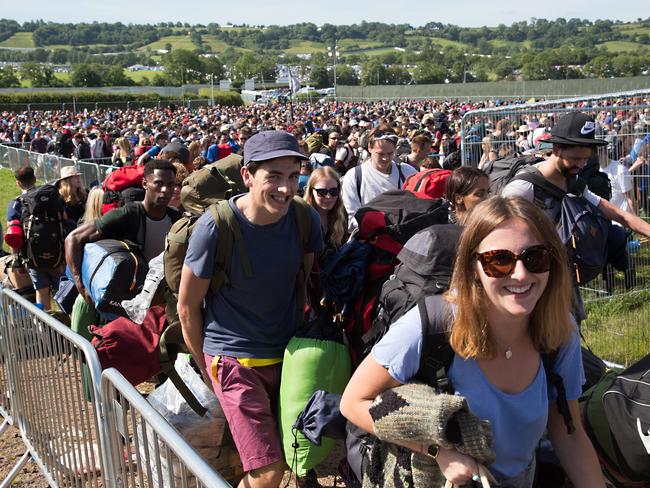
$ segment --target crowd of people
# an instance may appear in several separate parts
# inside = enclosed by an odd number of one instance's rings
[[[65,221],[65,259],[48,268],[29,268],[38,303],[46,309],[66,265],[79,294],[72,311],[73,329],[89,338],[88,326],[100,320],[80,274],[84,245],[104,239],[125,239],[139,245],[147,261],[163,253],[166,234],[182,214],[181,188],[188,175],[233,154],[241,156],[241,177],[249,192],[231,197],[220,209],[237,223],[239,236],[228,265],[228,283],[214,292],[211,286],[219,257],[221,223],[212,211],[203,213],[192,230],[181,276],[177,309],[186,344],[206,382],[212,386],[223,409],[246,473],[240,487],[278,486],[286,468],[278,430],[276,409],[284,349],[301,319],[301,288],[307,297],[319,297],[319,272],[356,231],[356,212],[382,193],[401,188],[408,177],[431,168],[450,170],[444,197],[449,204],[449,223],[464,226],[449,294],[444,295],[450,309],[450,343],[455,358],[449,373],[457,395],[474,418],[491,422],[482,452],[467,450],[451,438],[408,439],[387,435],[383,440],[410,450],[409,469],[428,464],[441,478],[460,485],[476,479],[484,464],[503,487],[531,487],[535,469],[535,447],[546,429],[564,469],[576,487],[605,486],[594,451],[578,419],[577,400],[584,380],[576,322],[584,318],[572,298],[568,259],[553,225],[558,210],[550,204],[541,209],[535,183],[519,180],[509,183],[502,195],[489,198],[489,175],[482,171],[491,160],[532,153],[543,157],[534,170],[563,191],[591,157],[601,149],[601,166],[611,177],[613,193],[611,203],[583,188],[581,195],[609,218],[640,234],[650,236],[650,226],[635,215],[631,192],[647,192],[630,184],[629,171],[650,175],[645,158],[650,108],[622,111],[613,106],[600,106],[595,120],[577,110],[562,118],[562,113],[473,120],[467,134],[461,133],[461,119],[467,110],[485,105],[457,102],[411,101],[278,106],[101,110],[86,112],[2,113],[0,141],[28,143],[31,150],[80,159],[109,158],[115,166],[144,166],[143,198],[102,215],[102,188],[85,188],[73,167],[65,167],[56,183],[60,198],[58,210]],[[383,425],[375,403],[388,391],[409,383],[416,373],[422,351],[422,316],[415,308],[396,323],[356,371],[343,395],[341,411],[349,421],[381,438]],[[569,433],[553,401],[558,393],[547,386],[539,355],[560,348],[555,372],[562,374],[575,430]],[[365,469],[359,480],[365,486],[400,486],[400,470],[378,476]],[[37,185],[32,167],[15,171],[17,184],[24,195]],[[20,197],[9,204],[6,223],[24,219]],[[468,143],[467,166],[461,166],[460,137]],[[307,214],[293,197],[302,195],[308,206]]]

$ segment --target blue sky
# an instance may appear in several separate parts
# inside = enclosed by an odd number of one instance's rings
[[[291,0],[248,0],[237,2],[194,0],[58,0],[30,0],[16,1],[4,0],[0,16],[20,21],[40,19],[62,22],[101,21],[121,21],[127,23],[153,23],[161,21],[175,21],[206,24],[210,22],[242,24],[277,24],[284,25],[301,22],[344,24],[357,23],[363,20],[421,25],[431,21],[436,21],[464,26],[495,26],[501,23],[508,25],[516,21],[529,20],[533,17],[551,19],[558,18],[607,19],[629,21],[650,15],[648,0],[548,0],[541,1],[503,0],[494,1],[474,0],[420,1],[410,0],[324,0],[315,2]]]

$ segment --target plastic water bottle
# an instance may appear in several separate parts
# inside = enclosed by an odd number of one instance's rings
[[[637,253],[640,251],[641,245],[639,240],[632,240],[627,242],[627,249],[630,254]]]

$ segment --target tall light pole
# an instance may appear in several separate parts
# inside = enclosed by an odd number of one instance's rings
[[[334,58],[333,59],[334,85],[334,89],[335,99],[336,101],[337,75],[337,60],[340,55],[339,48],[336,40],[333,47],[328,47],[328,57]]]

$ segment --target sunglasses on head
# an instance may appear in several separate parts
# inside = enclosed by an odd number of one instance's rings
[[[325,197],[328,195],[332,197],[337,197],[339,194],[339,189],[337,188],[325,189],[327,188],[313,188],[313,190],[317,195],[321,197]]]
[[[493,278],[502,278],[510,275],[515,270],[517,260],[521,260],[527,270],[532,273],[544,273],[549,271],[551,266],[551,258],[549,250],[545,245],[536,245],[526,249],[519,254],[516,254],[509,250],[493,250],[480,253],[474,253],[474,258],[479,261],[486,276]]]
[[[397,143],[398,139],[399,139],[397,135],[393,133],[386,133],[380,130],[376,130],[373,137],[374,141],[378,141],[385,140],[395,143]]]

